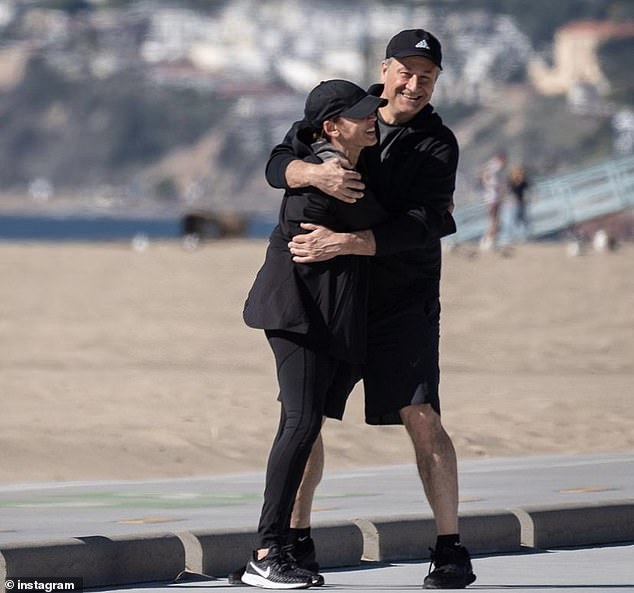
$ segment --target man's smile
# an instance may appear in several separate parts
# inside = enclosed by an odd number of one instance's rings
[[[410,94],[406,91],[401,91],[400,94],[401,97],[409,101],[414,102],[421,100],[422,96],[423,95],[412,95]]]

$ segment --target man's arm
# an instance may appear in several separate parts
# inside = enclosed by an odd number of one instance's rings
[[[376,255],[389,255],[422,247],[429,239],[437,239],[456,233],[456,225],[452,215],[453,207],[453,202],[451,202],[449,209],[442,211],[432,208],[421,206],[400,214],[373,228],[376,245]]]
[[[450,211],[439,214],[420,206],[373,228],[354,232],[337,233],[323,226],[302,222],[301,227],[309,232],[294,236],[288,245],[294,261],[298,263],[312,263],[328,260],[340,255],[383,256],[419,248],[431,238],[438,238],[452,234],[457,230]]]
[[[327,194],[348,203],[353,203],[358,199],[362,198],[365,187],[358,172],[352,169],[350,163],[344,159],[333,159],[320,164],[311,163],[301,160],[305,155],[297,155],[293,146],[292,140],[301,122],[296,122],[286,135],[283,142],[274,147],[267,163],[265,173],[267,181],[272,187],[286,189],[290,189],[313,186]]]
[[[323,226],[310,223],[302,223],[301,227],[310,232],[294,236],[288,245],[294,261],[298,263],[312,263],[329,260],[340,255],[359,255],[370,256],[375,255],[376,249],[373,231],[369,229],[360,231],[341,233],[335,232]]]
[[[310,263],[327,260],[340,255],[390,255],[422,247],[431,239],[437,239],[455,233],[456,227],[452,214],[454,206],[453,199],[453,181],[447,186],[438,188],[432,192],[428,192],[428,198],[438,206],[415,205],[405,212],[396,213],[384,222],[370,229],[356,232],[337,233],[322,226],[312,225],[300,225],[309,232],[294,236],[288,247],[297,263]]]
[[[287,185],[291,188],[298,188],[312,186],[331,196],[348,203],[354,203],[359,199],[363,197],[364,183],[360,181],[361,177],[357,171],[351,169],[350,163],[344,159],[330,159],[320,164],[316,164],[298,160],[292,160],[286,165],[285,178]]]

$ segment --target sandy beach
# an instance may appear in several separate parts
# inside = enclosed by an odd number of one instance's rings
[[[153,243],[143,251],[134,251],[128,243],[80,244],[0,244],[0,393],[3,401],[0,417],[0,483],[97,479],[132,479],[229,473],[263,469],[278,417],[273,360],[262,333],[245,327],[241,319],[243,301],[264,255],[265,240],[210,241],[195,251],[186,251],[177,243]],[[519,245],[509,257],[458,250],[445,254],[442,288],[442,400],[444,424],[454,439],[459,458],[634,450],[634,299],[634,244],[612,252],[568,256],[563,243]],[[413,462],[412,449],[402,427],[370,427],[363,424],[361,386],[356,387],[343,423],[328,422],[324,428],[328,469]]]

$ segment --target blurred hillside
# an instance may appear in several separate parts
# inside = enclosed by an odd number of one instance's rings
[[[634,49],[634,4],[627,0],[544,1],[496,0],[417,2],[270,0],[147,1],[101,0],[0,1],[0,208],[6,210],[95,210],[107,212],[175,212],[191,207],[274,213],[280,194],[264,184],[263,170],[268,152],[301,113],[306,92],[324,78],[343,77],[365,84],[378,80],[379,64],[387,40],[400,29],[423,26],[435,32],[443,41],[444,68],[433,103],[458,136],[462,148],[458,201],[475,199],[478,168],[496,149],[505,148],[513,161],[523,161],[535,177],[634,151],[634,91],[630,64]]]

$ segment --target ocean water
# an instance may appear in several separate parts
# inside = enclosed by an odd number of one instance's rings
[[[0,215],[0,241],[111,241],[130,240],[141,235],[151,239],[180,239],[182,235],[182,222],[180,217],[116,217],[94,216],[12,215]],[[268,236],[276,222],[272,219],[253,217],[249,219],[245,235],[250,238],[264,238]]]

